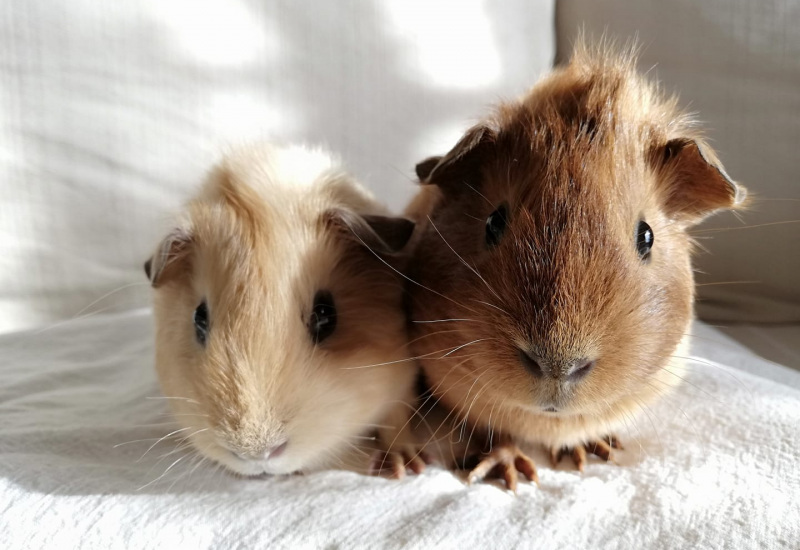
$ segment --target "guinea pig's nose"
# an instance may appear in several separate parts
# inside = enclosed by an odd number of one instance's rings
[[[581,358],[571,362],[566,374],[569,381],[575,382],[579,381],[586,377],[595,365],[595,361],[585,358]]]
[[[283,442],[275,446],[268,450],[266,454],[266,458],[276,458],[282,454],[283,454],[288,445],[288,440],[284,440]]]
[[[545,376],[545,372],[542,368],[542,361],[540,357],[527,350],[519,349],[518,351],[520,360],[527,371],[537,378],[541,378]]]
[[[276,445],[271,446],[260,452],[233,451],[234,455],[243,460],[266,460],[276,458],[285,452],[289,440],[284,440],[284,441]]]
[[[581,358],[569,361],[552,363],[535,354],[529,350],[519,349],[518,351],[520,360],[526,370],[536,378],[544,378],[565,379],[571,382],[577,382],[585,378],[595,365],[595,361],[587,358]]]

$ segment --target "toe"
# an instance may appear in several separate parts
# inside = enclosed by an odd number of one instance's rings
[[[429,465],[434,464],[435,460],[429,453],[423,450],[419,450],[417,454],[420,459],[427,465]]]
[[[588,442],[586,446],[586,450],[595,455],[606,461],[610,460],[611,456],[611,448],[607,442],[600,440]]]
[[[563,457],[571,452],[569,448],[565,447],[561,447],[557,448],[551,448],[550,455],[551,462],[554,468],[557,467]]]
[[[497,459],[490,456],[480,461],[476,467],[472,469],[468,477],[468,483],[472,484],[472,483],[483,480],[488,474],[498,463]]]
[[[559,460],[559,449],[555,447],[550,447],[549,449],[549,453],[550,461],[553,468],[557,467]]]
[[[380,475],[386,463],[386,453],[382,451],[375,451],[371,456],[369,461],[368,470],[368,474],[373,476]]]
[[[620,450],[624,450],[622,443],[616,435],[609,435],[604,438],[611,448]]]
[[[503,475],[507,488],[512,492],[516,494],[517,490],[518,475],[514,464],[505,464],[504,467]]]
[[[422,473],[426,468],[426,462],[417,454],[406,457],[406,465],[410,470],[416,474]]]
[[[586,450],[582,445],[577,445],[572,452],[572,458],[577,468],[580,472],[584,471],[586,460]]]
[[[523,473],[528,480],[539,485],[539,480],[535,464],[532,459],[523,454],[519,454],[514,461],[514,465],[519,472]]]
[[[395,479],[403,479],[406,473],[406,469],[405,462],[402,455],[399,453],[390,453],[389,462],[392,472],[391,477]]]

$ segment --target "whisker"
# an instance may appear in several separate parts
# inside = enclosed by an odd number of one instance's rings
[[[484,341],[490,340],[494,340],[494,338],[485,338],[481,339],[478,339],[459,346],[442,356],[442,358],[447,357],[453,353],[468,346]]]
[[[396,426],[382,424],[362,423],[343,423],[343,425],[362,427],[373,428],[390,429],[394,429]]]
[[[417,360],[423,358],[431,356],[446,350],[450,349],[450,353],[465,346],[460,346],[459,348],[455,349],[445,348],[414,357],[411,357],[392,361],[367,365],[352,367],[342,367],[342,370],[348,370],[368,368],[393,364]],[[440,359],[446,356],[450,354],[446,354],[445,356],[440,357]]]
[[[198,413],[178,413],[167,412],[163,413],[160,413],[160,416],[175,417],[191,417],[208,418],[209,416],[208,414]]]
[[[697,287],[714,286],[723,285],[746,284],[761,284],[763,281],[727,281],[725,282],[718,282],[700,283],[696,283],[695,286]]]
[[[167,457],[186,450],[192,448],[191,442],[178,445],[175,449],[164,453],[159,456],[157,464],[162,460]]]
[[[793,224],[800,223],[800,220],[790,220],[786,221],[771,222],[760,224],[745,226],[737,226],[721,228],[715,228],[700,230],[695,230],[694,233],[714,233],[723,231],[734,230],[739,230],[744,229],[764,227],[771,226]]]
[[[150,285],[150,282],[138,282],[125,285],[108,292],[95,300],[86,306],[73,316],[74,319],[79,317],[93,306],[99,302],[112,295],[116,293],[129,288],[147,285]]]
[[[143,490],[149,486],[157,482],[165,476],[172,468],[189,455],[184,456],[180,457],[173,462],[160,476],[148,483],[138,489],[137,488],[137,492]]]
[[[163,422],[152,423],[146,424],[142,424],[126,426],[126,427],[131,428],[145,428],[156,427],[169,426],[173,426],[177,425],[177,421],[165,421]],[[168,414],[167,412],[163,414]],[[160,414],[159,416],[164,416]]]
[[[706,366],[709,366],[717,368],[728,375],[735,381],[747,392],[752,395],[752,390],[749,388],[726,366],[707,359],[703,359],[695,356],[688,356],[684,357],[680,356],[671,356],[680,359],[682,359]]]
[[[474,301],[490,307],[494,308],[507,315],[511,315],[508,312],[497,306],[488,302],[483,301],[479,300],[472,300]]]
[[[477,322],[484,322],[477,320],[462,318],[452,318],[450,319],[423,320],[413,320],[410,322],[417,324],[439,323],[444,322],[454,322],[458,321]]]
[[[148,448],[146,452],[136,461],[139,462],[159,443],[164,440],[176,434],[192,429],[191,427],[184,427],[186,428],[181,428],[174,431],[160,438]]]
[[[151,441],[159,439],[160,438],[153,437],[155,438],[147,438],[128,441],[116,444],[111,447],[114,449],[123,446],[142,442]]]
[[[447,296],[436,291],[412,279],[398,270],[387,262],[361,239],[362,238],[353,231],[354,235],[362,244],[368,250],[380,261],[399,275],[408,281],[451,302],[460,307],[466,307]]]
[[[463,183],[481,197],[488,203],[493,210],[495,206],[486,196],[481,193],[467,182],[463,182]]]
[[[166,493],[170,493],[175,484],[179,481],[185,478],[188,478],[191,474],[195,470],[196,466],[189,471],[185,471],[174,480],[167,489]],[[203,458],[199,453],[195,453],[192,460],[189,464],[189,467],[196,463],[201,463]],[[201,459],[198,461],[198,457]]]
[[[498,300],[503,301],[495,291],[481,275],[479,272],[463,259],[449,243],[442,234],[433,222],[430,216],[427,216],[428,221],[446,245],[467,268],[475,274]]]
[[[170,396],[152,396],[148,397],[145,397],[145,399],[150,400],[183,400],[193,404],[200,405],[200,403],[193,399],[188,398],[184,397]]]

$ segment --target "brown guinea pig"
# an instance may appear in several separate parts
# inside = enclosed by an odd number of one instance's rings
[[[547,76],[519,100],[500,104],[492,115],[471,129],[448,154],[421,162],[416,169],[423,187],[406,212],[418,222],[410,286],[413,355],[420,356],[428,388],[458,421],[467,422],[491,449],[469,476],[475,481],[493,470],[502,474],[510,488],[516,486],[517,470],[536,481],[534,464],[515,444],[539,442],[550,449],[554,463],[567,451],[582,470],[587,450],[607,459],[618,442],[612,434],[634,414],[679,381],[683,352],[693,313],[692,240],[686,230],[716,210],[741,205],[746,193],[727,174],[696,128],[695,122],[635,71],[634,55],[589,51],[580,45],[570,63]]]
[[[199,194],[188,205],[176,228],[165,238],[145,268],[153,287],[156,330],[156,367],[161,387],[193,447],[202,455],[242,475],[279,474],[309,470],[335,464],[345,452],[365,439],[364,433],[379,425],[382,448],[401,448],[410,441],[405,435],[416,368],[408,359],[406,322],[402,302],[403,285],[399,272],[405,260],[402,251],[415,225],[405,218],[392,217],[325,153],[298,147],[281,148],[267,145],[238,149],[216,166]]]

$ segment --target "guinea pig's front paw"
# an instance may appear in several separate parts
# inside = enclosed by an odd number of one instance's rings
[[[512,443],[495,444],[492,449],[482,454],[478,463],[468,474],[467,480],[469,484],[484,480],[488,477],[502,477],[508,489],[516,493],[518,472],[522,473],[527,479],[539,485],[539,480],[534,461]]]
[[[591,440],[581,445],[573,447],[552,447],[549,449],[551,461],[554,468],[558,465],[562,458],[566,455],[570,455],[576,467],[579,471],[583,472],[587,458],[587,454],[593,454],[605,461],[609,461],[613,462],[612,449],[624,450],[624,449],[618,437],[614,435],[608,435],[603,438],[595,440]]]
[[[408,445],[388,451],[382,450],[378,450],[373,453],[370,459],[368,470],[369,475],[381,475],[387,472],[392,478],[401,479],[405,476],[407,470],[411,470],[415,474],[419,474],[423,472],[428,464],[432,463],[431,457],[423,450],[412,445]]]

